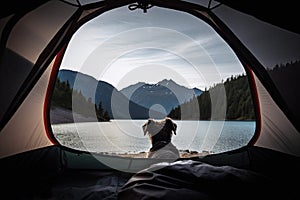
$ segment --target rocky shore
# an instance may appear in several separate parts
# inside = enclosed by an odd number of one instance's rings
[[[200,152],[196,151],[185,150],[181,150],[179,151],[180,155],[180,158],[184,158],[199,157],[205,156],[210,154],[212,152],[204,151]],[[140,158],[146,158],[147,152],[141,152],[137,153],[130,153],[116,154],[113,155],[117,155],[123,157]]]

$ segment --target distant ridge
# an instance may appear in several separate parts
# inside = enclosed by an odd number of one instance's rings
[[[135,84],[122,89],[120,92],[126,96],[131,101],[148,109],[153,108],[154,105],[159,105],[163,107],[166,113],[168,113],[175,107],[190,100],[194,97],[196,97],[202,94],[202,90],[195,88],[191,89],[180,85],[171,79],[165,79],[154,84],[145,83],[143,82],[139,82]],[[156,111],[161,111],[160,109]]]
[[[78,72],[64,69],[59,71],[58,78],[62,81],[69,82],[70,86],[74,89],[81,92],[83,96],[87,99],[91,98],[91,101],[97,105],[101,102],[102,106],[108,113],[111,119],[145,119],[149,118],[149,108],[144,107],[135,103],[131,101],[124,95],[113,86],[105,81],[97,81],[94,77]],[[164,114],[154,111],[150,111],[156,116],[163,116]]]

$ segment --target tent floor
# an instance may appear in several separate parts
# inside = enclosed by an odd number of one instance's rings
[[[292,194],[297,194],[298,190],[296,182],[300,180],[300,158],[288,155],[268,149],[253,147],[246,147],[229,152],[217,154],[191,159],[181,159],[181,161],[191,160],[196,162],[185,165],[181,165],[152,172],[131,173],[123,172],[107,168],[96,169],[91,167],[86,160],[81,161],[86,165],[76,169],[69,167],[71,163],[65,160],[62,151],[59,147],[52,147],[15,156],[0,160],[0,172],[2,185],[1,190],[2,195],[12,199],[45,199],[49,200],[64,199],[78,200],[105,199],[110,200],[121,199],[117,197],[123,189],[126,198],[128,193],[145,194],[147,198],[155,192],[160,195],[162,190],[171,195],[178,194],[185,196],[186,192],[179,192],[190,190],[194,192],[202,192],[203,186],[208,186],[211,180],[217,181],[206,188],[214,194],[224,189],[234,192],[239,192],[230,186],[231,183],[239,183],[233,181],[238,179],[224,179],[225,175],[232,172],[225,170],[224,173],[215,173],[218,166],[230,166],[221,169],[229,169],[235,171],[243,170],[243,176],[238,175],[239,180],[243,183],[251,181],[254,173],[259,175],[259,179],[254,180],[263,180],[264,184],[259,184],[260,182],[251,182],[251,186],[256,186],[253,188],[266,188],[265,193],[266,197],[276,197],[278,193],[281,197],[288,197]],[[209,171],[202,171],[200,162],[211,165],[205,167]],[[252,195],[255,192],[250,187],[244,191]],[[201,187],[195,187],[196,185],[203,183]],[[207,175],[205,179],[200,176]],[[225,181],[220,185],[220,180]],[[211,199],[206,197],[202,199]]]
[[[17,180],[6,182],[6,185],[4,186],[6,195],[10,199],[64,199],[77,200],[102,199],[117,199],[117,195],[119,190],[128,180],[132,175],[115,171],[103,170],[99,171],[91,170],[65,170],[63,173],[56,177],[51,179],[41,181],[34,177],[26,179]]]

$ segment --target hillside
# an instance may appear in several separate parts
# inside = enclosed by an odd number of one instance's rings
[[[226,116],[226,120],[254,120],[255,118],[254,108],[248,83],[247,77],[244,75],[240,75],[238,76],[229,78],[223,83],[225,88],[227,101]],[[181,114],[183,108],[185,112],[191,114],[187,117],[185,113],[185,119],[198,120],[221,120],[223,116],[211,116],[211,101],[210,94],[217,94],[220,90],[223,84],[217,84],[208,90],[203,92],[200,96],[191,100],[190,102],[182,104],[172,110],[169,114],[169,116],[175,119],[181,119]],[[216,100],[214,107],[215,110],[223,109],[224,103]],[[195,105],[198,105],[200,109],[200,116],[195,114],[193,111]]]
[[[64,89],[60,88],[53,96],[57,96],[57,93],[64,93],[59,95],[65,99],[60,99],[54,98],[52,103],[55,107],[59,102],[61,108],[74,109],[75,101],[72,105],[72,99],[75,93],[78,96],[82,95],[90,104],[98,107],[101,106],[100,110],[106,111],[109,119],[147,119],[149,116],[149,109],[139,105],[131,101],[125,96],[110,84],[103,81],[99,81],[92,77],[88,75],[82,73],[69,70],[60,70],[58,74],[58,79],[61,83],[65,83],[66,87],[70,87],[71,91]],[[79,113],[87,112],[85,108],[85,104],[81,98],[76,109],[82,110]],[[162,116],[162,113],[152,111],[151,113],[156,116]],[[90,108],[90,113],[96,112],[91,108]],[[72,97],[72,91],[76,91],[75,92]],[[58,85],[56,83],[56,88]],[[68,98],[65,96],[69,96]]]

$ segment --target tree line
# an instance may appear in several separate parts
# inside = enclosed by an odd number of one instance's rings
[[[238,75],[236,76],[232,76],[224,82],[215,85],[206,90],[199,96],[194,98],[188,102],[182,104],[171,110],[168,116],[174,119],[180,119],[184,117],[184,119],[195,120],[220,120],[224,119],[222,112],[217,112],[221,110],[226,111],[225,120],[255,120],[255,114],[254,107],[247,78],[246,75]],[[222,95],[225,87],[226,103],[219,98],[218,99],[218,95]],[[201,114],[194,112],[199,109]],[[182,111],[184,111],[184,116],[182,116]],[[214,101],[212,108],[212,100]]]
[[[51,103],[51,108],[58,107],[59,107],[70,110],[73,112],[80,114],[86,117],[92,117],[96,115],[98,121],[109,121],[110,119],[108,112],[104,109],[101,102],[97,105],[96,104],[92,102],[92,98],[90,98],[86,99],[81,92],[82,91],[73,90],[68,81],[61,81],[58,76],[57,78],[52,96]]]

